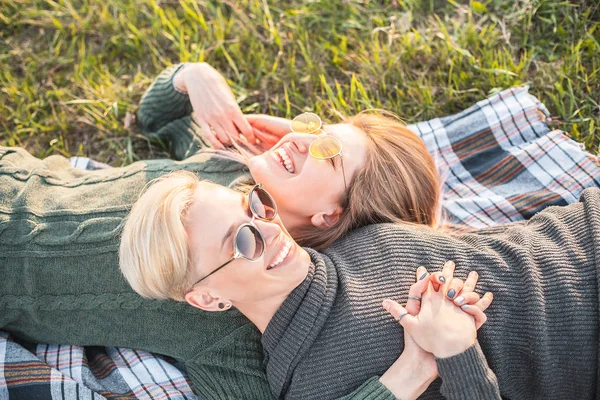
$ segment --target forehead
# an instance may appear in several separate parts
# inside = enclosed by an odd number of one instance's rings
[[[340,123],[338,124],[326,125],[322,128],[325,132],[337,138],[342,143],[344,155],[350,155],[362,158],[368,143],[368,139],[365,133],[357,127],[353,125],[345,123]]]
[[[195,200],[188,214],[187,223],[187,230],[191,248],[196,250],[203,249],[210,251],[220,251],[223,239],[231,225],[243,219],[246,213],[243,206],[244,196],[240,193],[219,185],[207,182],[201,182],[196,189]]]

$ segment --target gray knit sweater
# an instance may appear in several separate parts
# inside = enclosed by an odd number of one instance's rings
[[[493,399],[503,397],[513,399],[595,399],[598,382],[598,265],[596,258],[600,242],[600,189],[587,189],[579,202],[567,207],[549,207],[526,223],[458,236],[450,236],[430,229],[392,225],[368,226],[348,235],[322,254],[310,251],[314,267],[305,281],[290,295],[266,329],[263,340],[267,363],[267,375],[272,391],[277,398],[329,399],[349,393],[371,377],[383,374],[402,352],[402,328],[381,308],[381,301],[389,297],[405,304],[409,286],[414,282],[416,266],[425,265],[433,273],[447,260],[455,260],[457,267],[456,276],[464,279],[470,270],[477,270],[480,276],[478,291],[492,291],[495,295],[494,302],[487,312],[488,320],[478,333],[479,343],[460,355],[437,361],[442,381],[441,394],[452,399]],[[422,397],[429,399],[442,397],[434,384]]]

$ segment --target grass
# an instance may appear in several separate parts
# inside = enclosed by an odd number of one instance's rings
[[[313,110],[332,122],[371,106],[394,111],[410,123],[458,111],[495,92],[514,85],[531,84],[531,92],[541,98],[557,121],[555,127],[566,130],[596,154],[600,140],[600,5],[594,0],[572,2],[549,0],[490,0],[465,2],[433,0],[336,0],[280,1],[268,0],[180,1],[138,0],[0,0],[0,145],[24,147],[39,158],[52,154],[85,155],[118,167],[139,159],[169,156],[164,150],[148,144],[135,128],[125,123],[127,113],[133,113],[144,90],[165,66],[182,61],[207,61],[227,77],[244,112],[292,117],[303,110]]]

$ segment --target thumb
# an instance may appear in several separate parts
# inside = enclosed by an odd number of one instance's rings
[[[383,308],[390,313],[395,320],[404,328],[410,332],[418,323],[418,319],[408,313],[406,309],[398,303],[390,299],[385,299],[382,303]]]

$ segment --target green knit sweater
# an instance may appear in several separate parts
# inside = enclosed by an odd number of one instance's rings
[[[386,224],[368,226],[355,231],[341,239],[321,254],[310,250],[314,267],[306,279],[285,301],[267,327],[263,339],[267,363],[267,377],[275,396],[288,399],[331,399],[353,390],[369,377],[385,372],[402,352],[402,328],[381,308],[381,300],[390,297],[404,304],[418,266],[440,266],[447,260],[455,260],[457,267],[455,276],[465,279],[470,270],[479,272],[478,290],[494,292],[494,302],[487,311],[488,321],[478,332],[479,344],[458,355],[437,361],[442,382],[441,389],[430,387],[421,398],[426,399],[454,398],[468,400],[509,398],[513,400],[548,399],[598,399],[599,313],[600,190],[595,188],[584,191],[579,202],[566,207],[550,207],[539,213],[529,221],[452,237],[431,228]]]
[[[144,134],[150,138],[164,141],[171,146],[176,157],[185,161],[157,160],[138,162],[126,167],[94,171],[82,171],[72,168],[65,158],[55,155],[39,161],[22,149],[0,147],[0,284],[0,328],[30,341],[84,345],[119,346],[146,350],[171,356],[184,362],[196,392],[204,399],[271,399],[265,375],[260,334],[248,320],[235,310],[221,313],[203,312],[182,303],[146,300],[134,293],[119,272],[117,255],[121,222],[148,181],[173,170],[187,169],[206,179],[225,185],[246,174],[248,170],[239,163],[199,152],[206,145],[201,130],[190,116],[191,107],[187,96],[174,90],[171,78],[180,66],[175,66],[162,73],[143,98],[137,115]],[[393,399],[391,393],[374,377],[353,393],[354,399]]]

